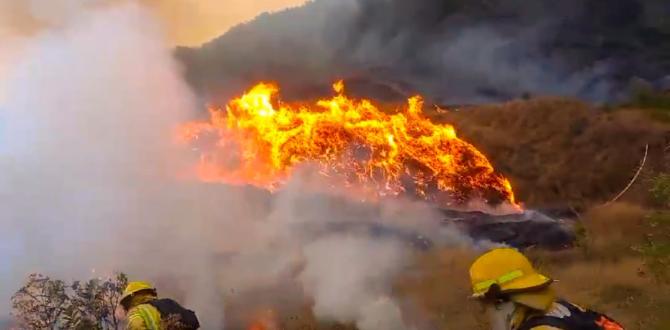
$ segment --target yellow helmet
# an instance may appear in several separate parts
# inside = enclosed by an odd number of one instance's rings
[[[494,284],[500,286],[500,293],[509,293],[522,292],[541,288],[546,286],[552,282],[550,278],[538,273],[533,267],[529,260],[522,254],[516,250],[511,248],[498,248],[485,253],[475,260],[470,269],[470,276],[473,292],[473,297],[481,297],[485,295]]]
[[[141,291],[144,291],[149,290],[154,292],[154,295],[156,290],[150,283],[141,281],[135,281],[133,282],[129,282],[124,291],[119,301],[122,302],[128,298]]]

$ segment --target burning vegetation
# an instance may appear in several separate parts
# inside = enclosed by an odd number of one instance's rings
[[[435,123],[422,114],[423,100],[418,96],[408,99],[406,107],[393,113],[384,112],[370,100],[351,98],[344,94],[344,82],[338,81],[333,86],[336,96],[313,103],[285,103],[278,99],[279,87],[268,83],[259,83],[243,95],[230,101],[225,109],[210,108],[210,120],[206,122],[191,122],[180,127],[177,133],[181,142],[197,146],[201,153],[196,172],[202,181],[262,187],[272,191],[281,187],[299,166],[308,163],[316,164],[323,176],[343,178],[347,186],[361,186],[379,196],[392,196],[408,193],[441,205],[461,204],[473,198],[482,199],[491,204],[506,202],[514,205],[515,199],[510,182],[495,170],[485,155],[472,145],[459,138],[453,126]]]

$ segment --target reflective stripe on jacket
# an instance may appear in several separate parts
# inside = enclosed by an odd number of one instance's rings
[[[161,317],[159,311],[153,306],[149,304],[140,304],[130,309],[128,316],[127,330],[160,330],[161,321]]]

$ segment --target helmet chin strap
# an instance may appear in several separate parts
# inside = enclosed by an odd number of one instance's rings
[[[516,309],[516,305],[510,301],[495,304],[491,304],[487,305],[487,312],[491,326],[491,330],[511,330],[511,321],[513,316]]]

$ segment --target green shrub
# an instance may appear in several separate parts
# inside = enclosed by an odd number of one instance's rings
[[[670,94],[666,92],[663,92],[655,90],[650,86],[642,84],[643,85],[635,86],[633,87],[631,95],[631,105],[642,108],[653,108],[657,109],[670,110]]]
[[[649,217],[648,226],[648,232],[646,242],[638,249],[641,253],[649,270],[659,282],[670,284],[670,212],[659,212]]]
[[[670,93],[657,91],[650,87],[644,85],[642,86],[638,86],[633,88],[630,98],[630,100],[625,106],[645,109],[651,118],[665,122],[670,122]]]
[[[660,205],[666,207],[670,206],[670,174],[663,173],[658,175],[652,179],[652,186],[650,190],[653,199]]]

